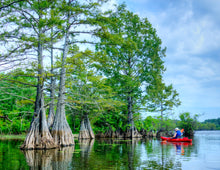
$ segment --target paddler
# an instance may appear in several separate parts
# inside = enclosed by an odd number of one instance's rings
[[[176,139],[181,138],[181,130],[180,132],[179,128],[175,128],[175,133],[173,137],[172,138],[172,139]]]

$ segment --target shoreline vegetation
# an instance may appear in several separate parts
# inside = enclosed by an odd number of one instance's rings
[[[206,120],[203,122],[198,122],[196,118],[192,118],[192,117],[193,116],[188,113],[184,113],[180,115],[180,120],[174,120],[168,119],[164,122],[160,122],[160,118],[153,117],[149,116],[144,120],[136,120],[135,122],[139,136],[139,138],[152,137],[156,137],[165,136],[169,137],[173,135],[174,131],[173,131],[175,127],[179,127],[180,129],[184,129],[184,133],[183,136],[187,136],[189,137],[193,136],[194,132],[194,131],[207,130],[220,130],[219,126],[219,122],[220,118],[216,119],[212,119]],[[93,123],[92,129],[94,129],[94,135],[96,139],[101,138],[105,139],[106,138],[121,138],[128,139],[125,135],[125,130],[117,128],[117,126],[112,125],[111,127],[103,129]],[[2,128],[5,126],[1,126],[0,140],[25,140],[27,133],[27,128],[24,132],[18,130],[22,129],[20,128],[20,124],[17,124],[17,126],[11,126],[11,128],[10,133],[4,133],[4,129]],[[80,128],[80,124],[79,122],[77,127],[76,124],[74,129],[72,125],[71,127],[73,132],[74,140],[78,140],[79,136]],[[99,123],[102,124],[102,122]],[[17,132],[15,133],[12,132]]]
[[[0,139],[1,140],[25,140],[27,134],[1,134]],[[73,134],[74,138],[74,140],[78,140],[78,138],[79,134]],[[220,130],[195,130],[198,131],[220,131]],[[128,139],[123,139],[126,140]],[[154,137],[156,137],[155,135]],[[100,139],[99,137],[98,139]],[[121,138],[120,139],[121,141]]]
[[[1,134],[0,136],[0,140],[25,140],[27,134]],[[104,138],[106,137],[101,138],[97,137],[97,139],[112,139],[125,140],[129,140],[126,138]],[[74,138],[74,140],[78,140],[79,134],[73,134]],[[220,131],[220,129],[216,130],[195,130],[198,131]],[[156,137],[156,135],[154,135],[150,137],[146,137],[148,138]],[[145,138],[145,137],[141,137],[144,138]]]

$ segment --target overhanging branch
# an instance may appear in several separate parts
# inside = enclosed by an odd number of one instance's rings
[[[11,122],[13,121],[9,119],[7,115],[5,116],[0,116],[0,118],[5,119],[3,120],[7,120]]]
[[[24,1],[25,0],[18,0],[13,2],[12,2],[6,5],[1,6],[0,9],[1,10],[4,8],[6,8],[16,3]]]

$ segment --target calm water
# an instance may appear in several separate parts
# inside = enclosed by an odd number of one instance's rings
[[[177,143],[164,143],[156,139],[132,140],[94,140],[90,141],[86,140],[82,141],[76,141],[76,145],[73,147],[69,147],[45,151],[30,151],[22,152],[19,148],[23,141],[7,140],[0,141],[0,170],[21,169],[55,169],[59,170],[72,169],[98,169],[100,170],[107,169],[166,169],[207,170],[220,169],[220,131],[202,131],[195,134],[192,145]]]

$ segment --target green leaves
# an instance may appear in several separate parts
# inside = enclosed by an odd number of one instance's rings
[[[73,107],[75,108],[84,114],[92,113],[93,114],[98,114],[99,112],[103,112],[103,110],[110,107],[114,107],[113,104],[114,106],[112,99],[111,100],[112,95],[112,91],[111,87],[106,85],[106,81],[104,77],[95,74],[94,70],[89,68],[90,63],[93,61],[92,54],[91,52],[87,50],[87,51],[76,54],[72,57],[67,59],[68,63],[72,63],[74,68],[72,73],[68,79],[68,91],[74,95],[69,95],[68,101],[72,103]]]
[[[184,129],[184,135],[187,136],[193,136],[194,132],[194,130],[195,130],[198,123],[197,119],[198,115],[195,115],[193,118],[192,115],[188,112],[183,112],[185,113],[182,113],[179,115],[180,121],[181,119],[180,123],[180,127]]]
[[[144,98],[147,100],[146,106],[147,108],[147,111],[154,112],[160,112],[161,114],[161,119],[163,119],[164,113],[172,110],[174,106],[177,107],[181,104],[180,100],[179,99],[179,95],[175,89],[174,91],[172,84],[167,86],[163,81],[161,76],[157,77],[153,77],[151,84],[146,88],[147,94],[148,95]]]
[[[109,22],[103,24],[102,28],[106,28],[104,34],[100,34],[101,41],[97,48],[99,56],[99,64],[96,65],[98,69],[102,71],[107,78],[109,83],[118,94],[120,96],[120,100],[125,101],[127,100],[128,94],[132,96],[133,100],[133,106],[137,107],[144,103],[144,96],[147,94],[142,92],[146,83],[151,83],[149,77],[149,76],[153,74],[162,74],[164,66],[163,65],[162,57],[164,57],[161,46],[161,40],[157,37],[155,29],[153,29],[151,25],[147,19],[142,19],[137,15],[131,12],[126,10],[124,5],[119,6],[116,12],[111,14],[109,18]]]
[[[128,106],[131,108],[132,114],[138,113],[144,105],[148,102],[151,109],[155,111],[162,100],[163,109],[168,109],[178,105],[178,93],[174,90],[172,86],[166,86],[162,81],[162,75],[165,70],[163,58],[166,50],[162,48],[162,40],[157,36],[156,31],[149,22],[147,18],[142,18],[135,14],[127,10],[124,4],[118,6],[116,11],[107,11],[103,13],[100,7],[105,0],[101,1],[48,1],[44,0],[40,1],[32,0],[14,3],[3,10],[1,14],[0,33],[0,43],[4,45],[4,52],[0,56],[0,60],[9,62],[14,61],[15,64],[26,64],[27,70],[14,73],[18,77],[17,81],[35,85],[40,85],[42,96],[47,98],[46,103],[50,102],[48,95],[48,82],[50,77],[57,78],[56,82],[62,79],[57,76],[62,66],[63,71],[60,75],[66,75],[61,86],[66,88],[67,94],[64,89],[62,93],[66,95],[69,112],[80,115],[88,114],[98,121],[103,122],[107,122],[112,129],[117,129],[117,125],[121,128],[125,128],[126,118],[125,114],[128,112]],[[18,106],[23,106],[31,105],[32,96],[24,96],[31,100],[23,99],[15,102]],[[56,64],[46,69],[45,64],[49,57],[55,57],[56,54]],[[89,48],[88,43],[96,46],[96,52],[88,49],[83,51],[78,47],[78,43],[83,43],[84,48]],[[32,89],[28,93],[37,94]],[[4,1],[6,5],[12,1]],[[54,88],[56,96],[59,92]],[[65,59],[61,58],[65,53]],[[54,70],[53,74],[48,70]],[[99,116],[105,117],[99,120]],[[45,83],[46,88],[42,87]],[[9,30],[7,26],[11,26]],[[34,62],[37,58],[38,62]],[[27,76],[25,80],[23,76]],[[28,76],[33,78],[28,79]],[[131,99],[128,103],[128,98]],[[114,118],[117,119],[114,123]],[[89,35],[89,37],[83,35]]]

